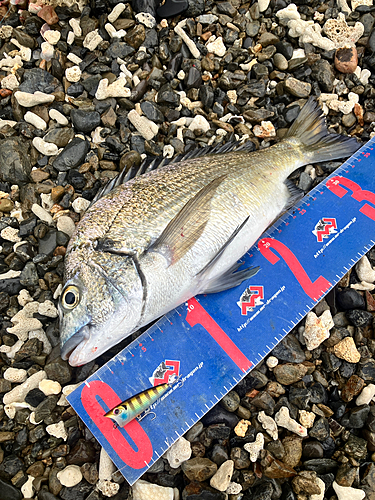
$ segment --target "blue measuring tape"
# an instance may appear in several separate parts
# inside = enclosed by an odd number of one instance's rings
[[[244,266],[260,266],[260,272],[253,278],[233,289],[213,295],[195,297],[167,314],[70,394],[68,401],[106,451],[128,482],[132,485],[181,436],[199,420],[280,342],[375,243],[375,213],[374,138],[370,141],[268,229],[243,258]],[[122,401],[147,388],[168,381],[171,376],[180,376],[180,380],[154,405],[155,419],[145,418],[140,422],[134,420],[122,428],[116,428],[104,414]]]

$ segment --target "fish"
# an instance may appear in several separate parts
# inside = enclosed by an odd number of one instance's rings
[[[123,427],[131,421],[136,418],[144,412],[162,396],[168,391],[177,380],[176,378],[170,382],[161,384],[147,389],[127,399],[107,412],[104,416],[113,420],[121,427]]]
[[[296,203],[304,194],[288,177],[297,169],[307,164],[333,160],[351,156],[361,145],[355,138],[328,132],[323,112],[315,99],[309,98],[283,139],[266,149],[251,151],[254,145],[251,141],[243,143],[227,143],[212,150],[203,148],[176,160],[128,180],[128,174],[123,172],[99,192],[76,227],[66,251],[63,287],[59,302],[61,356],[73,366],[79,366],[93,360],[130,335],[196,295],[220,292],[236,286],[255,275],[259,268],[242,269],[239,261],[266,229],[285,211]]]

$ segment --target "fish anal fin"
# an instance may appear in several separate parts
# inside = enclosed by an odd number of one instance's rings
[[[236,272],[241,265],[241,263],[237,263],[230,268],[224,273],[219,276],[209,280],[205,288],[203,293],[208,294],[213,293],[217,293],[240,285],[244,281],[254,276],[259,271],[260,267],[249,268]]]
[[[227,175],[225,175],[215,179],[197,193],[194,197],[189,200],[175,217],[171,220],[157,240],[150,246],[148,250],[162,250],[166,248],[170,256],[170,264],[174,264],[179,260],[191,249],[202,234],[209,219],[210,213],[210,203],[218,187]]]

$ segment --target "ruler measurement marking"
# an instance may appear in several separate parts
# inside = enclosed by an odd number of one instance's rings
[[[332,191],[326,185],[327,181],[335,176],[342,174],[345,179],[345,173],[349,173],[349,169],[358,166],[358,163],[354,161],[359,159],[360,154],[362,154],[369,149],[366,149],[352,156],[351,160],[354,164],[349,166],[349,162],[345,162],[342,166],[325,179],[323,185],[317,187],[310,191],[308,198],[302,200],[294,208],[287,212],[285,216],[280,217],[277,223],[276,223],[264,233],[262,237],[267,236],[271,238],[275,238],[275,232],[281,232],[280,228],[285,224],[289,225],[300,213],[299,207],[308,206],[321,199],[317,195],[329,194],[332,195]],[[285,335],[289,333],[292,328],[298,326],[295,322],[299,323],[301,318],[315,305],[317,300],[321,300],[328,292],[332,286],[330,286],[329,290],[321,290],[316,292],[317,297],[313,301],[311,304],[307,304],[305,309],[296,310],[296,316],[295,321],[282,318],[277,318],[277,320],[283,321],[287,321],[288,325],[281,330]],[[363,246],[362,250],[357,252],[355,257],[346,265],[350,267],[342,266],[342,267],[347,273],[353,265],[357,263],[359,259],[375,245],[375,241],[371,239],[369,243]],[[126,360],[126,354],[129,353],[133,358],[134,355],[130,347],[124,350],[121,358],[116,356],[115,360],[111,360],[106,367],[112,374],[114,366],[119,362],[123,365]],[[168,327],[167,321],[170,325],[175,318],[171,317],[171,321],[166,315],[161,321],[160,326],[156,325],[159,329],[161,333],[164,333],[161,328],[164,324]],[[337,283],[336,278],[339,280],[345,275],[345,271],[338,271],[334,278],[329,280],[331,285]],[[137,342],[146,338],[145,335],[153,341],[154,340],[148,332],[146,332],[139,337],[138,336]],[[259,250],[259,248],[253,247],[247,252],[248,256],[255,252],[255,250]],[[240,373],[239,378],[240,380],[251,370],[249,366],[245,373]],[[273,349],[269,345],[275,346],[274,342],[269,342],[265,346],[269,351]],[[285,337],[281,332],[275,338],[276,342]],[[180,315],[179,311],[184,312],[184,307],[180,306],[174,310]],[[98,379],[103,380],[99,377],[105,373],[101,370],[100,372],[95,374]],[[155,462],[154,459],[150,462],[145,461],[146,467]],[[170,443],[167,436],[165,442],[167,445],[167,450],[171,443]],[[225,384],[233,388],[233,383],[226,381]],[[235,383],[238,383],[237,377],[231,376]],[[220,400],[214,393],[213,397],[218,401]],[[85,381],[85,384],[90,387],[89,381]],[[325,216],[333,216],[333,214],[326,213]],[[192,423],[195,424],[196,420],[191,418]],[[259,356],[262,360],[264,356],[258,353]],[[188,430],[190,425],[185,421]],[[160,458],[159,454],[155,450],[155,454]],[[204,410],[200,409],[200,410],[204,416]],[[199,419],[198,413],[195,413],[196,417]],[[350,191],[347,196],[348,200],[350,196]],[[223,388],[228,392],[227,386]],[[205,408],[210,409],[206,403]],[[211,405],[213,405],[212,400],[209,400]],[[174,431],[177,436],[179,436],[178,432]],[[139,353],[139,351],[135,349],[135,353]],[[181,427],[183,433],[185,428]],[[220,391],[221,396],[225,395]],[[171,437],[172,442],[176,441]],[[364,162],[365,158],[361,157]],[[264,353],[268,354],[265,349]],[[371,143],[375,143],[374,139]],[[155,335],[155,330],[152,334]]]

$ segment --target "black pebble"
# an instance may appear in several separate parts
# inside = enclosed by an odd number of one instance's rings
[[[46,396],[40,389],[36,388],[28,392],[28,393],[25,398],[25,402],[29,404],[34,407],[37,407],[46,397]]]

